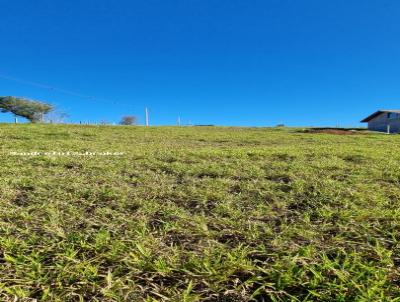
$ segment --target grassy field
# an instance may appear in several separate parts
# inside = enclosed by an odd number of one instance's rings
[[[201,127],[144,127],[49,125],[2,125],[0,129],[1,142],[0,231],[0,301],[226,301],[400,301],[400,152],[400,136],[374,134],[340,135],[317,133],[302,133],[295,129],[277,128],[268,129]],[[124,152],[114,156],[22,156],[12,152]]]

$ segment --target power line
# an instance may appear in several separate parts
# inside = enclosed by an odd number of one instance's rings
[[[29,85],[35,87],[48,90],[58,92],[63,94],[72,96],[92,101],[96,101],[114,104],[115,105],[119,104],[124,105],[114,100],[107,99],[103,98],[99,98],[94,96],[85,95],[80,93],[65,89],[60,88],[45,84],[23,79],[18,78],[10,76],[0,73],[0,78],[11,81],[17,82],[21,84]]]
[[[16,82],[22,84],[44,89],[49,91],[56,92],[66,95],[68,95],[79,98],[89,101],[96,102],[101,102],[114,105],[128,106],[132,104],[125,104],[119,101],[104,98],[100,98],[83,94],[73,91],[56,87],[50,85],[37,82],[18,78],[4,74],[0,72],[0,79]],[[149,125],[149,113],[146,107],[146,114],[145,118],[147,127]]]

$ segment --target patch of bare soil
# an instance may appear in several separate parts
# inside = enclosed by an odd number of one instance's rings
[[[320,133],[325,134],[344,135],[353,135],[366,134],[366,132],[364,131],[349,129],[342,129],[324,128],[313,128],[311,129],[307,129],[306,132],[309,133]]]

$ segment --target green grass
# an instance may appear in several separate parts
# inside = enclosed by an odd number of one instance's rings
[[[272,129],[199,127],[133,127],[50,125],[4,125],[0,126],[1,147],[0,188],[0,301],[211,301],[400,301],[400,163],[400,136],[375,134],[337,135],[301,133],[295,129],[277,128]],[[123,156],[38,156],[32,157],[14,156],[9,153],[30,151],[125,152]]]

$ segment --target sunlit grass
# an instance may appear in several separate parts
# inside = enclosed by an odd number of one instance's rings
[[[295,129],[276,128],[268,129],[196,127],[165,127],[155,128],[111,126],[22,125],[0,125],[1,148],[0,223],[0,300],[45,301],[399,301],[400,225],[400,137],[375,134],[341,135],[304,133]],[[32,151],[123,152],[124,156],[37,156],[33,157],[13,156],[9,152],[28,152]]]

